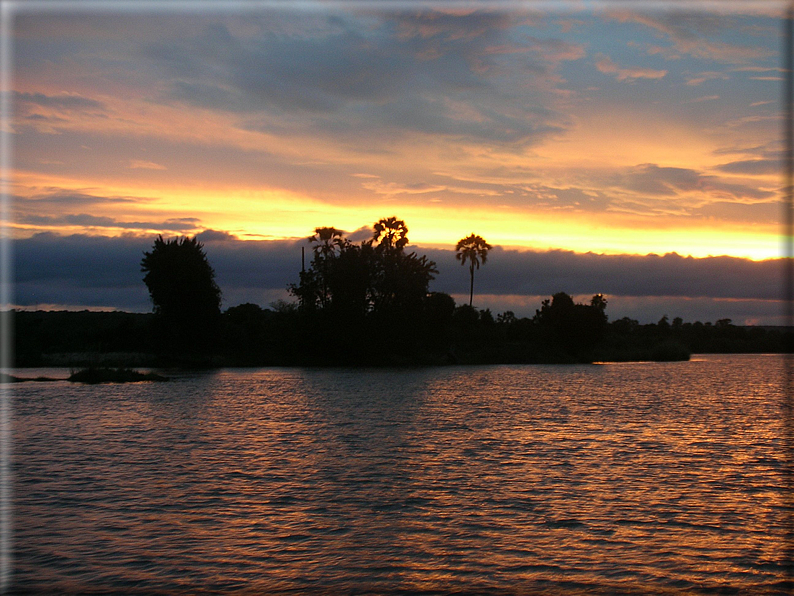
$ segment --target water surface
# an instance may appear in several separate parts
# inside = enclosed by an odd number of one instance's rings
[[[491,366],[374,370],[316,369],[238,369],[199,374],[177,374],[172,382],[90,386],[59,382],[14,384],[14,586],[18,591],[212,593],[293,591],[303,593],[394,593],[470,591],[512,593],[742,592],[785,593],[785,493],[783,485],[782,360],[776,356],[703,356],[684,363],[638,363],[595,366]],[[17,370],[19,376],[67,376],[67,370]]]

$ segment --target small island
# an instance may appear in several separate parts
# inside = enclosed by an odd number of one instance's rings
[[[90,366],[72,373],[68,378],[57,378],[41,376],[33,378],[16,376],[5,373],[0,373],[0,383],[41,382],[48,382],[65,381],[89,384],[108,383],[157,382],[168,381],[168,378],[153,372],[145,373],[127,368],[99,367]]]
[[[90,367],[72,373],[66,380],[70,382],[76,382],[88,384],[109,383],[119,383],[142,382],[146,381],[153,382],[163,382],[169,379],[154,372],[144,373],[127,368],[97,367]]]

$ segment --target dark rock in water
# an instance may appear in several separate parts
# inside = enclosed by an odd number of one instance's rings
[[[168,380],[168,378],[152,372],[148,373],[143,373],[131,369],[119,368],[87,368],[76,372],[70,376],[67,380],[73,382],[78,382],[90,384],[105,383],[119,383],[149,381],[159,382]]]

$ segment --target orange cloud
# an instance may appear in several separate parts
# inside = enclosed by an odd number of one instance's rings
[[[150,161],[138,160],[130,160],[129,164],[127,167],[131,169],[140,169],[163,170],[168,169],[164,166]]]
[[[602,56],[596,63],[596,68],[601,72],[607,74],[612,74],[616,75],[617,80],[621,81],[639,79],[658,79],[662,78],[667,74],[668,70],[658,70],[646,68],[622,68],[615,64],[608,56],[600,55]]]

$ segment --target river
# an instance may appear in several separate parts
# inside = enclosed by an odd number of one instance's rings
[[[13,384],[13,589],[20,592],[193,593],[533,593],[786,593],[786,523],[791,517],[784,485],[783,360],[771,355],[695,356],[690,362],[560,366],[480,366],[407,369],[232,369],[201,373],[168,373],[171,382],[89,386],[62,382]],[[67,376],[67,369],[17,369],[17,376]]]

